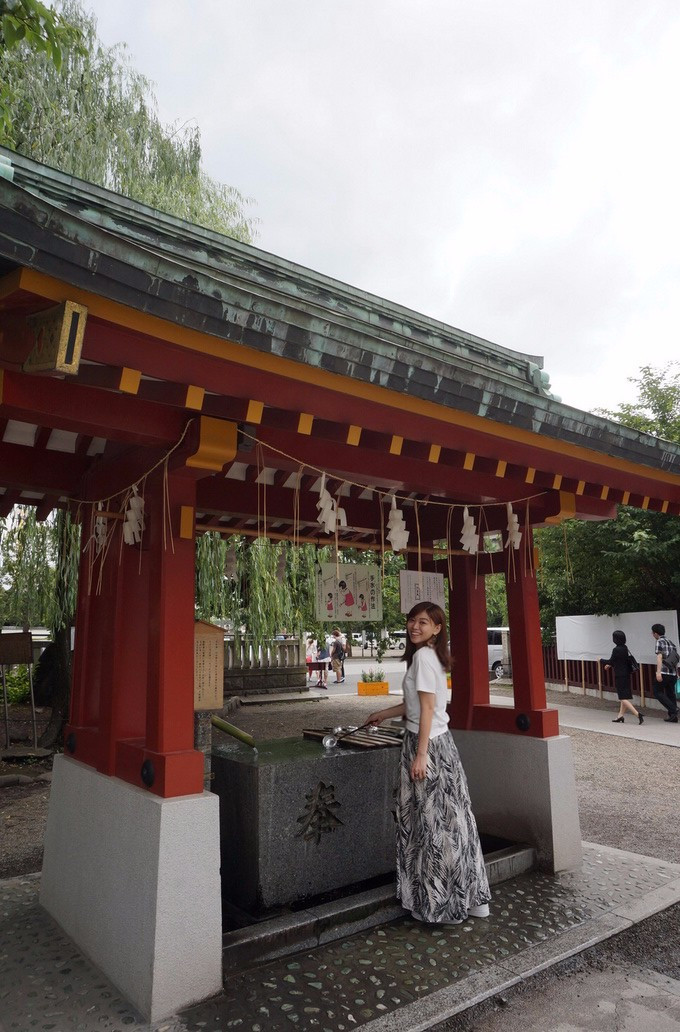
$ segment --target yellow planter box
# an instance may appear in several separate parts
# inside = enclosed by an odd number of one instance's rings
[[[370,696],[373,695],[387,695],[389,692],[389,682],[381,681],[368,682],[358,681],[358,695]]]

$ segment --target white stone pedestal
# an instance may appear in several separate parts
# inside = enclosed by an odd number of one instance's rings
[[[222,947],[219,836],[219,800],[210,793],[165,800],[62,755],[54,761],[40,901],[63,929],[148,1021],[157,1021],[198,1000],[214,994],[222,988],[221,951]]]
[[[582,846],[574,770],[570,739],[565,735],[543,739],[487,732],[454,730],[454,736],[468,780],[473,808],[480,832],[536,846],[540,866],[555,873],[580,868],[582,861]]]

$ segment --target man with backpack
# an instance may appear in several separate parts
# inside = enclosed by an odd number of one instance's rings
[[[336,674],[336,683],[344,683],[344,677],[343,664],[345,655],[341,632],[338,628],[333,628],[332,633],[333,638],[330,650],[331,665]]]
[[[656,667],[656,673],[654,685],[654,696],[669,713],[664,722],[678,723],[678,704],[676,696],[676,690],[677,670],[680,659],[676,645],[670,639],[665,636],[665,628],[663,624],[656,623],[651,627],[652,634],[655,639]]]

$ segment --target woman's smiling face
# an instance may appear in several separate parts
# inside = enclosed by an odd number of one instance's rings
[[[441,624],[435,624],[427,612],[424,611],[417,614],[407,621],[407,632],[412,643],[417,646],[428,643],[433,636],[438,634],[441,630]]]

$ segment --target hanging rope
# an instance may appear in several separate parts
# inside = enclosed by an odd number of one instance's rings
[[[302,462],[299,458],[288,453],[267,442],[262,442],[255,436],[241,429],[242,436],[251,440],[264,449],[274,454],[287,459],[318,475],[323,475],[326,471],[307,462]],[[412,501],[409,495],[400,496],[392,490],[385,490],[374,487],[369,487],[364,483],[355,482],[345,478],[344,483],[351,487],[355,487],[362,491],[369,489],[373,491],[383,499],[387,498],[393,495],[400,503]],[[458,509],[469,507],[470,503],[455,503],[438,501],[430,498],[426,504],[430,505],[446,507],[452,506]],[[529,500],[541,497],[544,492],[536,492],[534,494],[513,500],[512,504],[517,505]],[[485,503],[483,507],[490,508],[505,507],[507,502],[497,502],[493,503]]]
[[[446,539],[447,559],[449,578],[449,589],[450,591],[453,580],[452,553],[451,543],[452,527],[452,522],[454,511],[454,506],[450,505],[447,512],[446,531]]]
[[[414,500],[414,508],[416,525],[417,539],[418,574],[422,576],[422,562],[421,541],[419,515],[419,504],[418,500]]]
[[[568,584],[573,584],[574,582],[573,570],[569,555],[567,532],[566,523],[562,523],[565,554],[565,569],[566,579]]]

